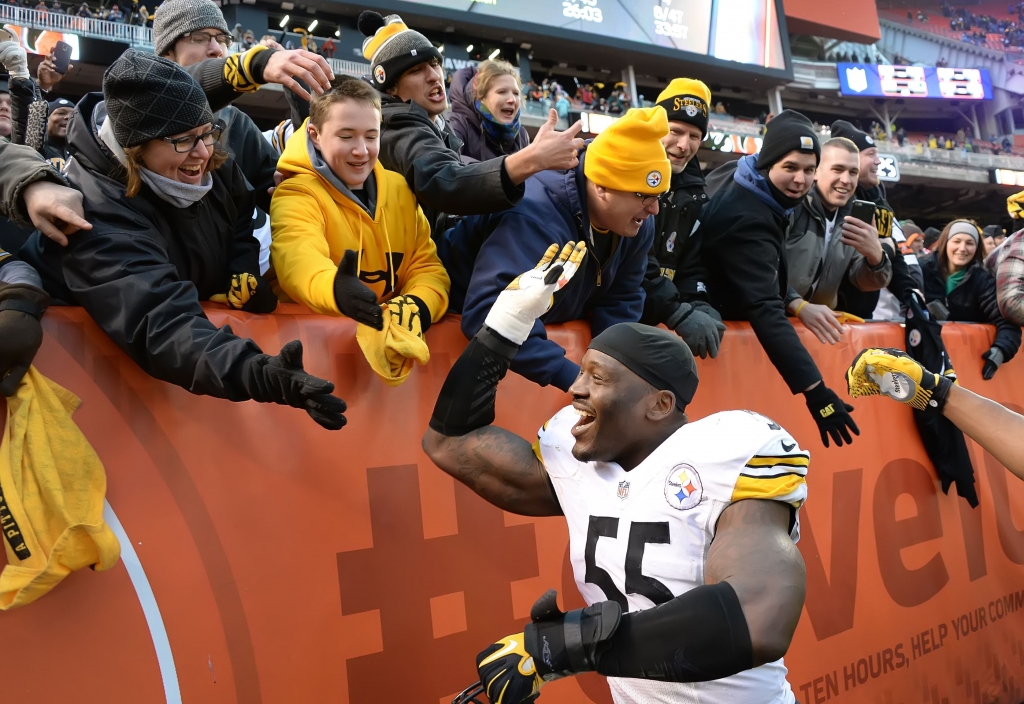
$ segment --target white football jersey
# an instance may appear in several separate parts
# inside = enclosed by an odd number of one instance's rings
[[[721,512],[735,501],[752,498],[782,501],[798,509],[806,498],[806,474],[810,457],[784,429],[766,417],[747,411],[726,411],[684,425],[629,473],[614,463],[577,461],[570,452],[576,442],[570,431],[579,418],[572,406],[560,410],[540,431],[534,449],[549,474],[569,527],[571,561],[577,586],[588,604],[609,600],[619,601],[625,611],[636,612],[659,604],[703,584],[705,562]],[[790,704],[795,701],[782,659],[723,679],[697,683],[677,683],[625,678],[607,678],[616,704]],[[790,532],[795,543],[799,537],[798,515]]]

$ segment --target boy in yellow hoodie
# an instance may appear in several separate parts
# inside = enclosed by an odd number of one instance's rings
[[[310,117],[288,142],[277,167],[286,177],[275,191],[270,210],[272,233],[271,258],[280,288],[287,296],[322,314],[347,316],[385,335],[375,340],[370,331],[359,328],[358,337],[370,363],[387,380],[398,384],[408,373],[395,368],[390,375],[375,362],[371,347],[386,347],[404,357],[429,358],[421,339],[427,328],[447,311],[450,280],[431,240],[429,224],[402,176],[385,170],[378,161],[381,112],[379,94],[359,78],[342,77],[330,90],[310,101]]]

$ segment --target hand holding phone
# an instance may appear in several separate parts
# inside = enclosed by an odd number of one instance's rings
[[[869,201],[859,200],[854,200],[853,206],[850,216],[870,225],[873,223],[876,209],[875,204]]]
[[[57,41],[53,52],[54,70],[58,73],[62,75],[66,74],[69,68],[72,52],[72,47],[67,43],[63,41]]]

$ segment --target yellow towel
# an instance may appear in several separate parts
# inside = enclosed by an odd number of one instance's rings
[[[0,521],[8,563],[0,575],[0,611],[25,606],[44,595],[72,571],[91,566],[96,570],[110,569],[117,561],[121,552],[118,540],[102,518],[106,483],[103,464],[70,416],[82,403],[75,395],[46,378],[34,366],[29,369],[13,397],[8,398],[7,420],[0,446]]]
[[[408,377],[413,367],[413,360],[425,365],[430,360],[429,350],[423,338],[420,315],[416,304],[409,297],[399,296],[384,303],[383,329],[379,331],[362,324],[358,325],[356,339],[372,369],[391,386],[398,386]]]

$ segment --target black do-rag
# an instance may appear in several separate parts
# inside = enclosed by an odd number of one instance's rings
[[[756,164],[757,169],[768,169],[792,151],[815,154],[816,162],[820,160],[820,145],[812,122],[805,115],[793,110],[783,110],[768,123],[759,155]]]
[[[659,390],[671,391],[675,396],[677,405],[682,411],[691,402],[699,382],[695,360],[688,346],[678,335],[662,329],[636,323],[619,323],[608,328],[592,340],[588,348],[607,354],[621,363],[638,376]]]
[[[832,138],[845,138],[850,140],[857,146],[858,150],[863,151],[877,146],[871,136],[863,131],[857,128],[850,122],[843,120],[837,120],[831,125],[830,129]]]

